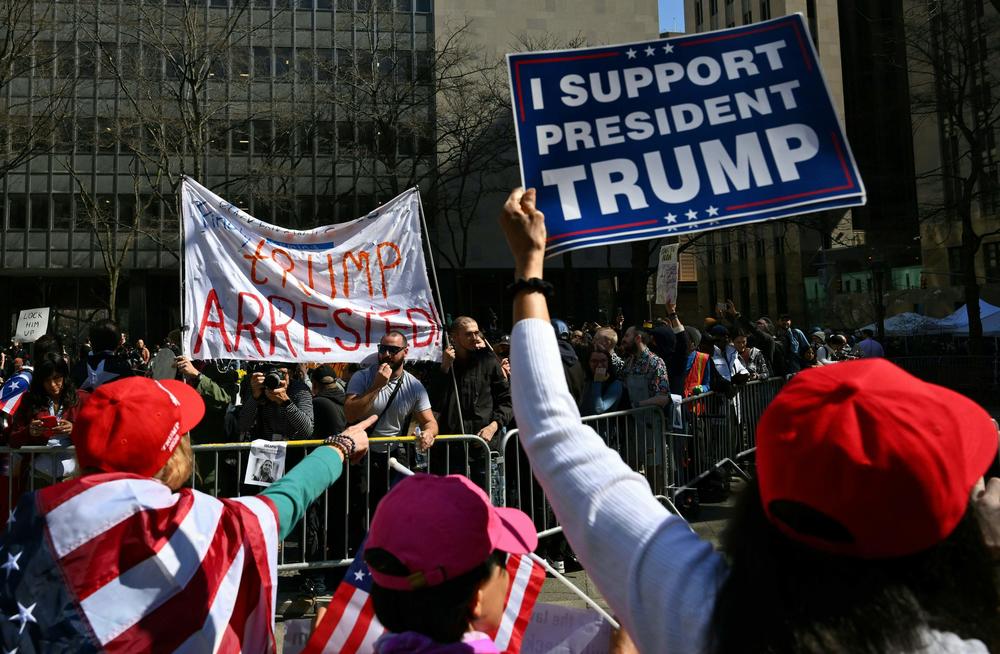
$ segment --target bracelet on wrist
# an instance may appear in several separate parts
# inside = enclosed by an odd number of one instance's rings
[[[345,461],[349,459],[356,452],[356,443],[351,437],[342,433],[325,438],[324,443],[334,447],[341,451],[344,456]]]
[[[512,299],[520,293],[525,291],[541,293],[548,301],[554,297],[555,290],[552,284],[540,278],[519,278],[505,288],[508,299]]]

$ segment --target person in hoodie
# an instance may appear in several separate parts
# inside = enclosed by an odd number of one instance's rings
[[[467,478],[459,475],[440,476],[417,474],[399,481],[376,507],[363,555],[372,575],[371,599],[375,615],[388,632],[375,643],[375,654],[492,654],[500,651],[487,634],[496,631],[503,615],[509,582],[505,558],[510,554],[524,555],[535,550],[539,541],[530,517],[518,509],[494,507],[485,493]]]
[[[314,437],[324,437],[341,433],[347,426],[344,408],[346,397],[343,382],[339,379],[331,366],[323,365],[311,370],[310,377],[312,384],[314,423],[313,433]]]
[[[570,330],[567,324],[559,319],[553,319],[551,323],[556,333],[565,377],[571,393],[579,406],[582,402],[587,385],[586,374],[576,349],[572,343]]]

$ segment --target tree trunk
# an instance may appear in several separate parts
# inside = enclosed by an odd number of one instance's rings
[[[962,226],[962,274],[967,312],[969,333],[968,349],[970,354],[980,354],[983,350],[983,332],[980,308],[980,298],[981,292],[975,268],[976,254],[979,249],[981,238],[975,232],[971,218],[971,206],[961,206]]]
[[[109,272],[108,277],[108,286],[109,292],[108,301],[109,319],[116,322],[117,308],[117,292],[120,280],[120,271],[116,269]]]

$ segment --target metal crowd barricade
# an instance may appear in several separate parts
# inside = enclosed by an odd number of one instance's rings
[[[712,392],[686,398],[675,409],[675,419],[667,439],[674,458],[675,470],[670,496],[676,501],[683,494],[690,491],[716,471],[726,474],[733,471],[748,479],[750,474],[745,469],[756,448],[756,429],[763,411],[785,383],[785,378],[776,378],[751,382],[738,388],[736,395],[730,398],[723,394]]]
[[[611,448],[617,450],[627,464],[646,478],[654,494],[663,496],[670,486],[671,472],[670,456],[665,439],[667,417],[660,407],[649,406],[586,417],[582,421],[594,429]],[[534,477],[530,465],[519,442],[519,431],[515,429],[506,433],[500,446],[500,476],[504,484],[500,494],[505,506],[518,508],[531,516],[540,535],[545,536],[558,532],[558,524],[548,501]]]
[[[300,523],[281,544],[279,552],[279,571],[348,566],[368,529],[376,501],[389,487],[388,453],[370,452],[359,465],[345,466],[342,476],[309,507]],[[371,438],[371,446],[387,444],[393,456],[409,461],[415,469],[441,473],[463,473],[491,494],[493,481],[490,466],[489,444],[477,435],[438,436],[432,447],[424,455],[417,455],[413,437]],[[219,443],[193,446],[195,462],[191,483],[193,488],[217,497],[232,497],[259,493],[264,487],[243,485],[251,443]],[[9,473],[5,481],[9,508],[13,509],[20,495],[61,481],[61,475],[43,474],[46,462],[72,457],[73,448],[28,447],[10,448],[0,448],[0,458],[10,457]],[[286,470],[290,469],[323,441],[290,441],[286,443]],[[372,462],[380,457],[386,461],[384,469]]]
[[[477,435],[439,436],[425,456],[416,453],[413,437],[372,438],[370,452],[359,466],[347,466],[341,478],[310,506],[300,525],[282,543],[278,567],[283,570],[348,566],[366,532],[377,500],[389,483],[388,459],[391,454],[413,469],[441,473],[463,473],[481,486],[499,504],[520,508],[532,517],[541,536],[558,532],[558,523],[531,470],[515,429],[504,434],[499,452],[491,451],[490,444]],[[712,392],[686,399],[664,410],[654,405],[583,418],[628,465],[646,479],[653,493],[670,506],[680,495],[694,491],[700,482],[719,469],[747,475],[756,444],[755,431],[764,409],[786,382],[782,377],[742,385],[734,398]],[[195,467],[192,476],[192,486],[215,497],[232,497],[259,492],[262,488],[243,485],[251,443],[225,443],[194,446]],[[72,448],[29,447],[20,449],[0,448],[0,458],[10,458],[9,473],[5,481],[8,503],[12,509],[19,495],[59,481],[62,462],[72,454]],[[321,441],[292,441],[287,443],[286,470],[291,468]],[[390,452],[378,452],[385,443]]]

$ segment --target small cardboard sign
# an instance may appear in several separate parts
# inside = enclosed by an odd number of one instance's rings
[[[245,484],[267,487],[282,477],[284,473],[286,454],[286,443],[282,441],[270,441],[260,439],[251,441],[250,454],[244,480]]]
[[[27,309],[20,311],[15,331],[14,339],[21,343],[29,343],[33,342],[46,333],[48,326],[50,309],[46,307],[44,308]]]
[[[676,304],[679,273],[679,265],[678,256],[679,244],[663,245],[660,250],[659,261],[656,282],[656,304]]]

